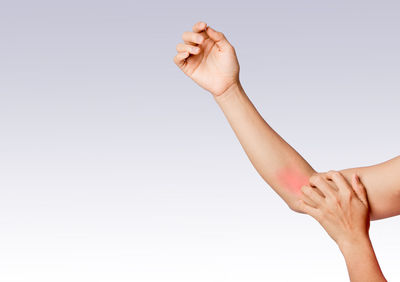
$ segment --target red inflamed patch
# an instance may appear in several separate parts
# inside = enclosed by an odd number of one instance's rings
[[[309,185],[308,177],[307,177],[299,171],[297,169],[291,168],[284,168],[279,171],[278,172],[278,178],[285,188],[288,190],[292,193],[296,194],[300,194],[301,187],[305,185]]]

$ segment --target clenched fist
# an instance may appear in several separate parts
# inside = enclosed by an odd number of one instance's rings
[[[176,45],[177,53],[174,59],[175,64],[187,75],[199,85],[211,93],[215,96],[219,96],[232,86],[239,83],[239,65],[234,47],[228,42],[223,33],[217,31],[210,27],[204,22],[200,21],[193,26],[193,32],[187,31],[183,33],[182,38],[184,42]]]

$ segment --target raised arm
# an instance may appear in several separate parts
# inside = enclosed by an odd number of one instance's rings
[[[177,66],[187,75],[199,85],[211,93],[227,119],[253,166],[263,179],[277,192],[290,208],[298,212],[304,212],[298,205],[301,186],[309,183],[309,178],[317,172],[276,132],[266,122],[259,113],[246,94],[239,80],[239,65],[234,47],[229,42],[223,33],[216,31],[202,22],[198,22],[193,27],[193,31],[184,32],[182,36],[183,42],[176,46],[178,53],[173,59]],[[342,170],[347,179],[353,171],[358,172],[364,183],[368,193],[371,206],[371,218],[375,219],[400,214],[399,196],[400,192],[400,179],[396,181],[396,172],[400,173],[400,160],[394,161],[370,167]]]
[[[308,179],[315,171],[301,156],[268,125],[258,112],[246,94],[239,81],[239,65],[234,48],[221,32],[216,31],[203,22],[199,22],[193,26],[193,32],[184,32],[182,38],[184,42],[177,45],[178,54],[173,59],[180,69],[202,87],[210,92],[228,120],[238,139],[254,167],[261,176],[282,198],[292,209],[296,210],[296,201],[299,195],[301,186],[308,183]]]

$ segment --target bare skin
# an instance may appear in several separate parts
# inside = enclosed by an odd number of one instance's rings
[[[175,64],[188,76],[200,86],[210,92],[226,117],[253,166],[264,180],[276,191],[292,210],[302,213],[305,213],[298,205],[301,186],[309,184],[308,179],[317,173],[306,160],[277,133],[268,124],[259,113],[246,94],[239,80],[239,65],[235,50],[224,35],[210,27],[204,22],[198,22],[193,27],[192,31],[185,31],[182,36],[183,42],[176,45],[177,53],[174,59]],[[396,177],[400,170],[400,156],[385,162],[372,166],[345,169],[340,171],[349,182],[352,174],[357,173],[362,180],[366,188],[370,205],[370,219],[375,220],[400,214],[400,177]]]
[[[339,171],[342,176],[341,181],[331,181],[328,187],[336,192],[326,195],[330,191],[321,179],[328,178],[330,173],[318,172],[312,168],[308,162],[276,132],[272,129],[259,113],[245,92],[239,80],[239,65],[235,50],[223,33],[216,31],[203,22],[198,22],[193,26],[193,30],[184,32],[182,36],[183,42],[176,45],[177,53],[174,59],[175,64],[187,75],[200,86],[211,93],[214,99],[223,112],[238,139],[252,164],[258,173],[287,204],[293,210],[300,213],[306,213],[316,217],[313,208],[325,213],[327,219],[320,223],[338,244],[346,260],[352,281],[385,281],[378,264],[368,235],[369,221],[394,216],[400,214],[400,177],[396,176],[400,173],[400,156],[376,165],[344,169]],[[351,183],[353,174],[359,175],[365,190],[358,195],[359,202],[345,198],[341,209],[335,208],[320,201],[319,205],[310,197],[317,195],[322,198],[327,199],[330,204],[342,195],[349,195],[349,188],[344,181]],[[303,186],[312,187],[309,197],[305,197]],[[360,263],[359,257],[365,257],[368,261],[367,265]],[[353,223],[355,227],[348,229],[342,222]],[[353,186],[358,189],[360,181]],[[337,235],[343,232],[348,235],[343,236]],[[335,220],[339,215],[342,221]],[[375,280],[368,279],[373,276]]]
[[[299,206],[320,223],[331,237],[338,245],[345,259],[350,279],[353,282],[367,282],[365,281],[377,282],[386,281],[378,262],[369,237],[370,218],[369,217],[369,206],[366,189],[356,174],[352,174],[351,185],[340,172],[335,171],[331,171],[326,174],[314,176],[310,179],[310,185],[306,185],[301,188],[302,194]],[[323,194],[318,193],[316,188]]]

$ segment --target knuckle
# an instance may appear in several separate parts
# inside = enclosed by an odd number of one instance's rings
[[[339,176],[341,174],[339,172],[334,170],[330,170],[328,173],[329,176],[331,177],[335,177],[335,178]]]
[[[309,180],[310,182],[314,182],[314,181],[318,174],[317,173],[313,173],[310,177]]]
[[[310,179],[311,182],[316,183],[320,183],[320,182],[322,179],[322,175],[318,173],[314,174],[313,174]]]

